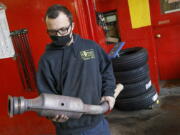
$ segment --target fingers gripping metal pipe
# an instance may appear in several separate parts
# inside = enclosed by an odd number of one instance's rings
[[[15,97],[9,96],[8,101],[8,112],[10,117],[12,117],[17,114],[21,114],[27,111],[33,111],[37,112],[40,116],[53,117],[57,115],[61,115],[63,114],[69,117],[70,118],[78,119],[79,118],[84,114],[89,114],[93,115],[102,114],[109,110],[109,106],[107,102],[105,102],[100,105],[92,105],[84,104],[81,99],[73,97],[64,96],[51,94],[46,94],[44,93],[37,97],[32,99],[25,99],[22,97]],[[121,87],[121,90],[115,90],[115,95],[118,95],[122,89]]]

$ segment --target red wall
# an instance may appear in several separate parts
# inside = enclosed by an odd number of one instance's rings
[[[150,3],[152,18],[151,16],[152,21],[152,25],[155,42],[156,43],[157,57],[159,73],[160,80],[176,80],[180,79],[180,53],[180,27],[180,12],[178,11],[165,14],[164,14],[162,10],[162,6],[160,1],[152,0],[150,2]]]
[[[62,0],[57,2],[56,0],[18,0],[14,1],[10,0],[1,0],[7,7],[6,14],[7,12],[7,17],[10,28],[10,31],[25,28],[29,30],[30,47],[31,47],[34,60],[36,68],[37,68],[39,58],[42,54],[47,43],[50,41],[46,33],[46,29],[43,17],[47,8],[51,5],[59,2],[61,4],[66,5],[70,9],[74,16],[75,26],[75,32],[80,34],[83,37],[95,40],[108,52],[112,47],[105,44],[104,34],[102,30],[96,23],[93,0]],[[44,118],[40,118],[34,113],[29,112],[22,115],[16,116],[10,119],[7,114],[7,101],[8,95],[17,96],[24,96],[29,98],[37,96],[37,92],[35,91],[32,92],[23,90],[17,68],[16,61],[9,59],[0,60],[0,92],[1,96],[0,101],[0,109],[1,107],[0,115],[1,119],[0,124],[0,133],[3,135],[27,135],[54,134],[54,130],[53,126],[49,121]],[[134,30],[130,28],[131,26],[128,8],[127,4],[127,0],[115,0],[111,1],[107,0],[96,0],[96,11],[106,11],[114,9],[117,9],[118,13],[120,34],[123,41],[127,42],[126,43],[125,47],[142,46],[148,49],[150,58],[149,61],[151,72],[151,76],[153,81],[158,88],[158,83],[156,63],[156,57],[154,45],[151,35],[152,32],[151,27],[146,27]]]
[[[48,134],[50,135],[55,133],[53,125],[47,119],[38,117],[35,113],[28,112],[22,115],[16,116],[10,119],[8,116],[8,95],[17,96],[24,96],[27,98],[31,98],[37,96],[37,90],[31,91],[27,91],[23,89],[18,72],[17,68],[16,61],[10,58],[6,59],[0,60],[0,87],[1,91],[0,92],[1,96],[0,100],[0,108],[2,108],[0,112],[1,119],[0,124],[0,133],[3,135],[12,135],[16,134],[21,135],[27,134],[26,135]],[[46,44],[51,41],[46,33],[46,29],[44,21],[44,14],[48,7],[58,2],[54,0],[49,1],[39,0],[18,0],[14,1],[10,0],[1,0],[7,7],[6,14],[7,12],[7,17],[10,29],[10,31],[16,30],[24,28],[27,28],[29,32],[30,48],[32,49],[32,53],[36,68],[38,65],[38,61],[40,57],[44,51]],[[100,28],[97,26],[96,21],[94,9],[92,1],[84,0],[62,0],[58,3],[66,6],[70,9],[73,14],[75,23],[75,28],[74,32],[79,33],[82,37],[92,39],[100,43],[105,50],[108,50],[104,43],[104,38],[101,38],[104,36]]]
[[[16,61],[10,58],[6,59],[0,60],[0,90],[1,88],[0,95],[1,95],[0,102],[0,120],[1,118],[0,125],[0,134],[5,135],[34,135],[47,134],[51,135],[55,133],[53,125],[49,121],[44,118],[39,117],[34,113],[28,113],[10,118],[9,119],[7,111],[8,109],[8,95],[17,96],[24,96],[27,98],[38,96],[36,90],[32,92],[24,90],[21,83],[17,68]],[[36,68],[38,64],[38,61],[44,50],[46,44],[50,41],[47,35],[43,17],[47,8],[47,7],[58,2],[54,0],[49,1],[39,0],[18,0],[14,1],[10,0],[1,0],[7,7],[6,14],[7,12],[7,17],[9,25],[11,31],[20,29],[27,28],[29,32],[30,45]],[[63,1],[61,0],[61,3],[68,6],[69,9],[74,13],[75,8],[72,4],[73,0]],[[75,32],[79,33],[78,24],[75,28]],[[76,21],[77,18],[75,14],[74,20]]]
[[[129,11],[128,2],[127,0],[111,0],[113,1],[105,0],[96,0],[95,6],[96,4],[96,10],[99,12],[105,12],[113,10],[117,10],[118,16],[118,21],[119,25],[118,28],[121,38],[122,41],[125,41],[125,45],[124,48],[132,47],[136,46],[140,46],[145,48],[148,50],[149,58],[148,62],[150,69],[150,73],[153,83],[156,87],[158,92],[160,91],[159,86],[158,79],[159,81],[158,75],[157,60],[156,51],[155,42],[153,37],[152,26],[148,26],[136,29],[132,29],[130,15]]]

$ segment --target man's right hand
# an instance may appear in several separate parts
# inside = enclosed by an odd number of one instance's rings
[[[52,118],[47,118],[55,122],[60,122],[61,123],[66,121],[70,118],[65,115],[56,115],[56,116]]]

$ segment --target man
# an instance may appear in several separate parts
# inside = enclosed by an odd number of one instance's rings
[[[81,38],[79,35],[73,34],[74,24],[72,16],[70,12],[66,7],[59,5],[53,5],[46,11],[45,19],[47,27],[47,31],[51,39],[52,39],[52,43],[48,45],[45,52],[41,58],[39,62],[39,66],[37,74],[37,81],[38,89],[40,93],[48,93],[61,95],[81,98],[84,103],[87,104],[99,105],[101,102],[105,101],[109,102],[110,110],[114,107],[115,99],[113,96],[115,87],[115,79],[113,74],[112,65],[110,60],[106,54],[101,48],[101,47],[94,42],[93,41]],[[110,133],[107,121],[104,119],[103,115],[84,115],[78,120],[69,118],[65,115],[57,116],[51,118],[56,128],[57,135],[110,135]]]

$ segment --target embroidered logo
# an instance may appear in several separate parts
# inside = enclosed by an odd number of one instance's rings
[[[94,50],[93,49],[89,49],[89,50],[80,51],[81,58],[84,60],[94,59],[95,57]]]

